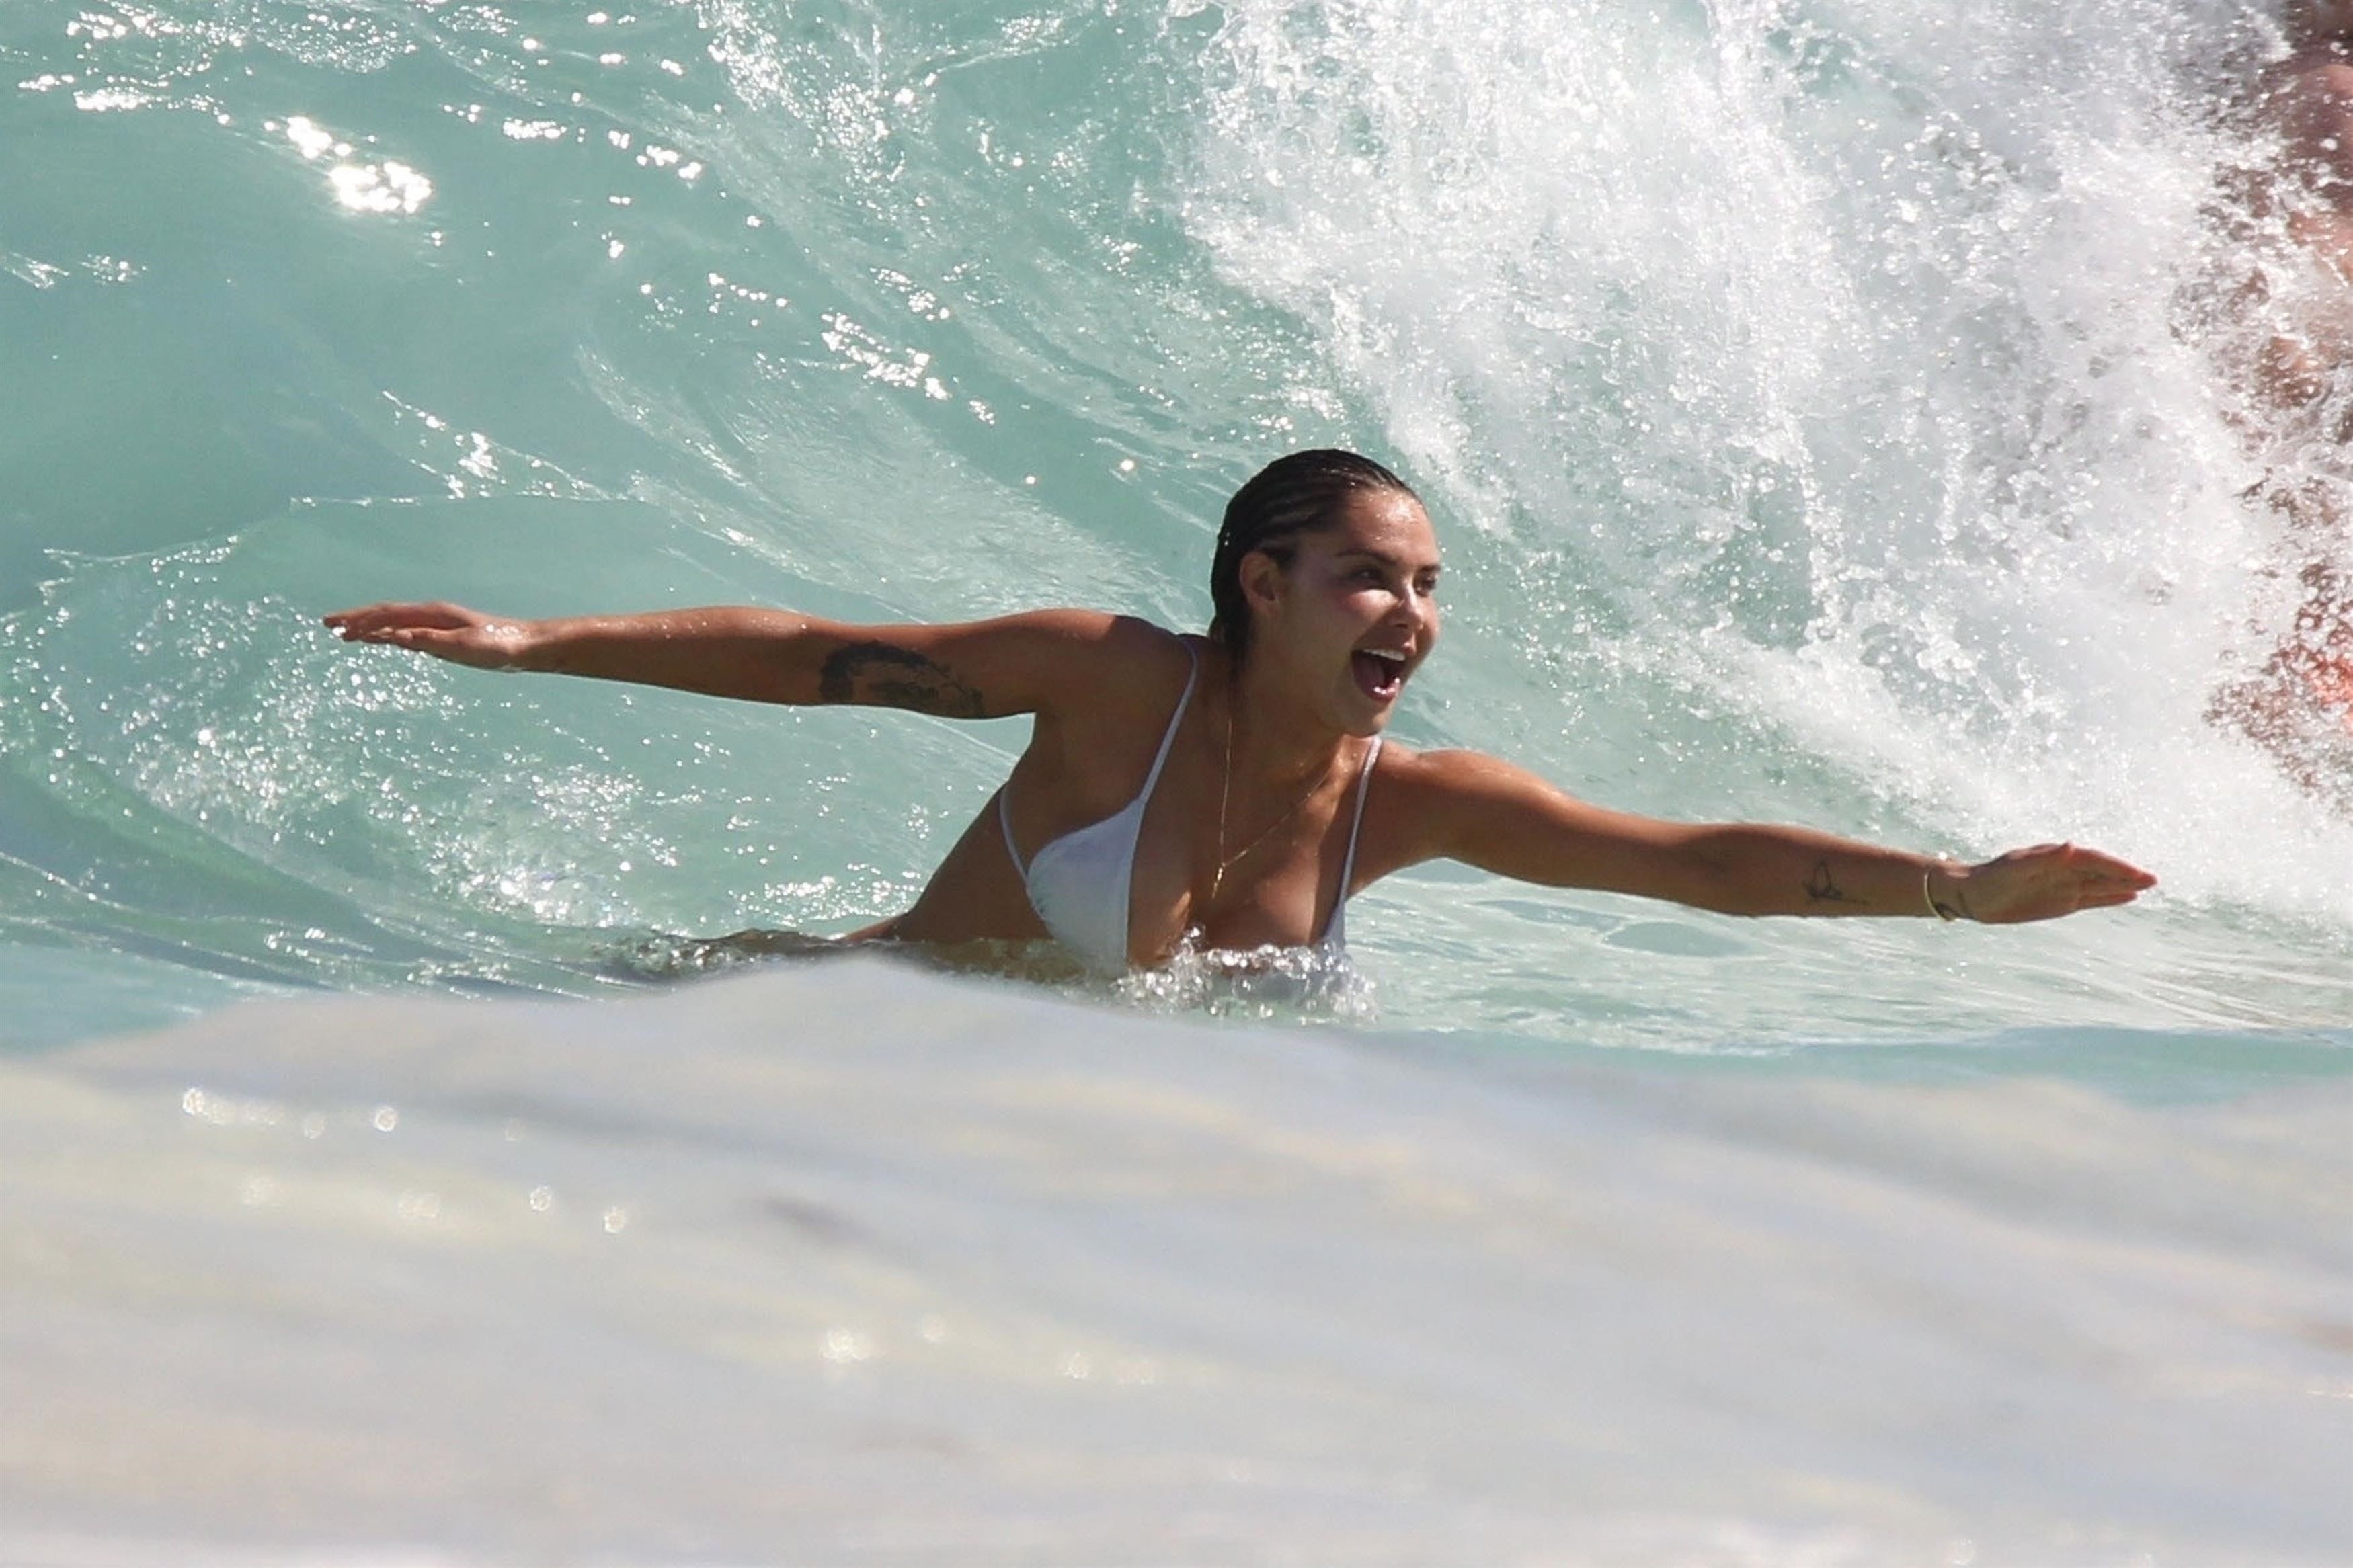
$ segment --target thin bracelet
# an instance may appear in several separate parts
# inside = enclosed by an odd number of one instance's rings
[[[1958,917],[1949,912],[1935,901],[1930,892],[1930,879],[1932,868],[1924,868],[1922,881],[1923,899],[1930,912],[1941,921],[1949,922],[1955,921]]]

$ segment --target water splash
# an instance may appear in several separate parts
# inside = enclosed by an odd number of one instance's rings
[[[2137,5],[1846,7],[1760,3],[1638,12],[1466,5],[1237,5],[1208,59],[1213,86],[1187,218],[1236,281],[1313,321],[1342,374],[1372,394],[1391,436],[1460,515],[1489,533],[1527,643],[1593,642],[1558,653],[1557,704],[1595,682],[1618,688],[1599,762],[1556,741],[1547,762],[1566,776],[1602,779],[1665,707],[1725,715],[1696,759],[1736,809],[1771,752],[1817,758],[1872,800],[1974,847],[2072,834],[2163,864],[2170,897],[2353,921],[2353,825],[2208,713],[2218,686],[2270,652],[2250,624],[2278,623],[2277,523],[2244,497],[2263,473],[2225,414],[2242,396],[2183,296],[2241,245],[2212,218],[2217,173],[2248,153],[2214,62],[2250,66],[2261,37],[2247,16]],[[1490,613],[1474,635],[1516,636]]]

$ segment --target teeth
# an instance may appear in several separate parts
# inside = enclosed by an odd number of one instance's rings
[[[1380,649],[1366,649],[1361,650],[1377,658],[1398,664],[1405,662],[1406,656],[1402,652]]]

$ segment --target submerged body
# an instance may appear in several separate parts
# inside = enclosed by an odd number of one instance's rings
[[[1208,637],[1182,637],[1137,619],[1089,610],[1050,610],[962,625],[854,627],[769,609],[716,608],[617,617],[517,623],[444,604],[372,605],[326,617],[345,639],[389,644],[480,667],[565,672],[781,703],[867,703],[959,719],[1032,715],[1032,737],[1002,789],[962,833],[911,909],[847,938],[944,945],[1054,938],[1100,967],[1160,963],[1187,944],[1217,949],[1309,946],[1335,934],[1348,896],[1396,870],[1443,857],[1528,882],[1626,891],[1734,914],[1884,915],[2016,922],[2128,901],[2155,879],[2111,857],[2063,844],[2015,851],[1974,868],[1780,825],[1672,823],[1591,806],[1512,763],[1470,751],[1419,752],[1381,740],[1404,689],[1438,638],[1439,551],[1428,516],[1402,480],[1351,453],[1302,453],[1269,467],[1229,506],[1211,585],[1220,614]]]

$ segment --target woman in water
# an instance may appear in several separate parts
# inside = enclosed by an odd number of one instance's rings
[[[862,703],[965,720],[1032,714],[1031,741],[989,806],[967,827],[911,909],[847,939],[940,943],[1051,937],[1103,970],[1166,962],[1187,940],[1216,950],[1339,943],[1347,897],[1395,870],[1443,857],[1529,882],[1636,893],[1727,913],[1904,916],[2014,922],[2129,901],[2156,879],[2109,855],[2049,844],[1967,866],[1783,826],[1676,824],[1590,806],[1515,765],[1465,750],[1418,752],[1382,739],[1401,694],[1437,641],[1440,560],[1433,528],[1413,490],[1382,466],[1349,452],[1307,451],[1282,458],[1251,479],[1228,504],[1210,574],[1215,616],[1207,636],[1182,636],[1103,611],[1047,610],[955,626],[852,626],[770,608],[708,608],[609,617],[508,621],[446,604],[368,605],[325,617],[345,640],[384,643],[481,668],[560,672],[782,704]]]

